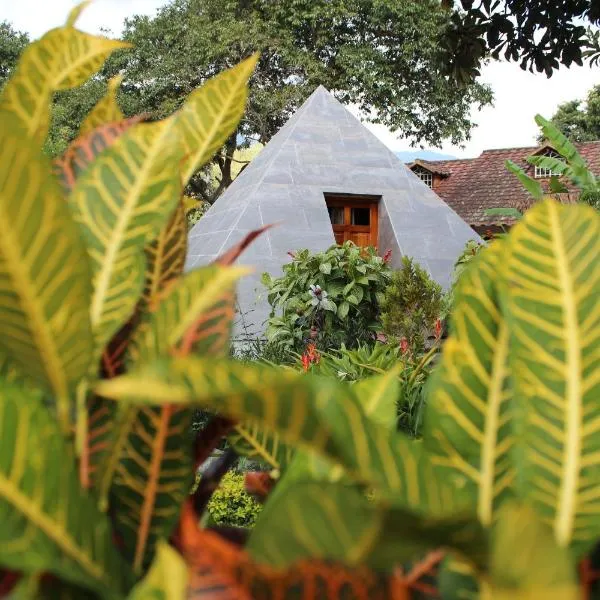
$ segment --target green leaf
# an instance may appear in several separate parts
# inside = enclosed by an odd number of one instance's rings
[[[511,172],[516,175],[526,190],[537,200],[541,200],[544,195],[543,189],[540,182],[528,176],[517,164],[510,160],[507,160],[505,164],[507,169]]]
[[[113,547],[110,521],[97,510],[92,499],[79,485],[72,448],[65,442],[54,420],[45,408],[39,395],[16,388],[0,384],[0,438],[3,442],[0,457],[0,513],[3,517],[0,532],[0,566],[32,574],[42,571],[52,573],[65,580],[94,590],[108,598],[117,598],[129,588],[132,574]]]
[[[142,300],[143,307],[147,307],[159,301],[160,295],[169,285],[173,283],[182,275],[186,258],[187,248],[187,222],[183,205],[180,201],[170,221],[163,228],[156,239],[145,247],[146,262],[146,278]]]
[[[376,499],[367,497],[365,491],[355,486],[317,481],[297,481],[280,491],[276,488],[260,515],[251,535],[247,548],[254,559],[279,568],[284,568],[302,559],[338,561],[348,565],[365,565],[390,572],[401,563],[429,550],[443,546],[471,555],[478,564],[482,562],[487,549],[487,536],[480,527],[469,519],[455,518],[446,521],[428,520],[410,512],[378,503]]]
[[[349,310],[350,306],[348,302],[346,301],[342,301],[338,307],[337,314],[340,319],[344,319],[347,317]]]
[[[70,197],[76,219],[81,225],[91,260],[94,287],[90,307],[90,313],[98,357],[106,344],[132,314],[142,292],[144,281],[145,264],[143,248],[157,236],[177,205],[180,189],[178,166],[182,153],[177,137],[171,127],[171,121],[137,125],[123,134],[110,148],[100,155],[78,179]]]
[[[0,121],[0,299],[0,347],[10,364],[52,393],[56,400],[60,420],[66,432],[69,428],[72,392],[79,381],[88,373],[93,349],[89,312],[91,290],[88,258],[77,226],[73,221],[67,205],[51,175],[49,164],[30,141],[15,132],[4,116]]]
[[[251,459],[261,461],[273,468],[281,471],[289,464],[294,454],[292,447],[284,443],[276,433],[273,433],[260,425],[256,420],[249,420],[235,427],[234,432],[227,437],[230,444],[238,454],[245,456]]]
[[[449,555],[442,563],[438,578],[438,589],[440,597],[446,600],[480,600],[480,590],[475,569],[467,562],[463,560],[459,560]]]
[[[90,133],[98,127],[106,124],[119,122],[126,119],[117,102],[116,96],[119,88],[123,80],[123,75],[117,75],[109,80],[106,95],[101,98],[84,120],[79,131],[79,137]]]
[[[31,138],[40,149],[49,130],[52,92],[73,88],[82,84],[99,69],[110,54],[116,50],[129,47],[128,43],[83,33],[68,25],[65,27],[51,30],[39,40],[29,45],[23,53],[15,71],[3,89],[0,98],[0,114],[9,115],[24,136]]]
[[[179,404],[196,403],[241,421],[255,419],[271,430],[278,432],[283,440],[315,451],[340,465],[355,479],[375,485],[386,494],[391,494],[409,507],[435,513],[453,510],[455,493],[436,478],[421,444],[393,434],[369,421],[348,387],[334,380],[308,376],[286,369],[248,365],[234,361],[211,361],[207,359],[183,358],[158,362],[134,373],[97,384],[97,392],[106,397],[143,404],[161,404],[167,401]]]
[[[368,378],[359,381],[354,385],[353,390],[362,406],[366,416],[374,422],[392,431],[396,430],[397,410],[397,403],[400,396],[400,386],[399,375],[404,365],[400,364],[396,367],[391,369],[382,375]]]
[[[515,475],[510,456],[514,440],[512,429],[508,362],[509,350],[509,329],[501,311],[498,284],[507,246],[499,240],[481,251],[461,276],[455,294],[455,306],[451,324],[452,333],[444,346],[442,359],[429,389],[424,442],[442,477],[468,498],[475,513],[484,526],[490,526],[495,518],[498,506],[507,496]]]
[[[187,596],[188,572],[187,567],[183,559],[176,550],[163,541],[158,544],[156,556],[148,573],[133,589],[128,597],[131,600],[184,600]]]
[[[331,263],[327,262],[325,263],[321,263],[319,266],[319,271],[324,274],[329,275],[331,272],[332,267]]]
[[[517,220],[521,219],[523,215],[518,209],[514,208],[491,208],[483,210],[486,216],[497,216],[504,217],[513,218]]]
[[[534,206],[512,231],[508,239],[507,276],[507,308],[512,337],[511,362],[516,398],[526,398],[528,403],[515,412],[520,433],[518,451],[519,477],[519,493],[536,507],[542,518],[551,524],[557,544],[562,547],[574,545],[579,553],[592,547],[600,532],[600,496],[588,486],[600,473],[600,412],[597,407],[600,396],[600,303],[600,214],[585,205],[564,206],[549,200]]]
[[[258,59],[258,54],[254,54],[243,62],[211,79],[200,88],[191,94],[176,118],[178,127],[183,130],[184,158],[181,181],[184,186],[195,172],[210,159],[235,131],[244,112],[248,93],[247,82],[253,71]]]

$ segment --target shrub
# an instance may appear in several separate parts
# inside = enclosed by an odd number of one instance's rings
[[[426,338],[435,333],[436,321],[443,316],[445,305],[445,299],[441,286],[431,279],[427,272],[409,257],[403,257],[401,268],[393,273],[390,284],[386,289],[382,309],[381,318],[385,334],[394,342],[399,342],[403,339],[407,341],[409,349],[415,354],[424,350]]]
[[[261,509],[261,505],[245,491],[244,482],[244,475],[232,472],[228,472],[222,480],[219,487],[213,494],[207,508],[213,520],[219,525],[224,525],[240,527],[250,527],[254,525]]]
[[[324,252],[313,253],[305,249],[291,254],[293,260],[283,267],[283,277],[275,278],[265,273],[263,277],[272,311],[268,324],[267,335],[272,342],[300,352],[310,339],[321,348],[335,348],[345,344],[348,348],[372,341],[380,327],[378,316],[385,289],[391,277],[391,270],[385,261],[371,248],[364,250],[348,241],[341,245],[334,245]]]
[[[485,246],[485,245],[473,240],[469,240],[466,244],[464,249],[455,262],[452,277],[451,288],[447,304],[452,305],[454,292],[461,276],[463,272]]]

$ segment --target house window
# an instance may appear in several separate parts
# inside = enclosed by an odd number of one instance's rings
[[[419,166],[413,167],[413,171],[428,187],[433,188],[433,173]]]
[[[373,246],[377,248],[378,224],[378,216],[377,203],[380,197],[374,196],[325,194],[326,204],[336,243],[341,244],[347,241],[351,241],[357,245],[363,247]]]
[[[542,167],[535,165],[535,178],[549,178],[553,176],[558,176],[561,174],[554,172],[550,169]],[[550,157],[555,158],[560,158],[559,154],[552,150],[549,150],[539,155],[540,156]]]

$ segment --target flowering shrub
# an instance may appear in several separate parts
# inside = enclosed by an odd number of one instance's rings
[[[350,241],[340,245],[334,245],[324,252],[315,253],[305,250],[289,253],[293,260],[283,267],[283,277],[274,278],[267,274],[263,274],[263,282],[267,288],[272,311],[267,330],[267,337],[272,342],[303,354],[308,342],[320,348],[339,348],[343,344],[349,347],[355,347],[361,343],[373,341],[381,327],[378,318],[381,303],[392,273],[387,260],[377,255],[374,249],[359,248]]]
[[[228,472],[224,477],[218,489],[214,492],[208,505],[208,510],[212,518],[217,524],[242,527],[248,527],[254,525],[261,508],[260,504],[250,495],[246,491],[244,481],[244,475],[232,472]]]

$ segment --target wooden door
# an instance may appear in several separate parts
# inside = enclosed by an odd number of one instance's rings
[[[328,210],[336,242],[341,244],[347,241],[351,241],[360,247],[377,246],[378,221],[377,206],[376,202],[363,202],[340,198],[327,200]]]

